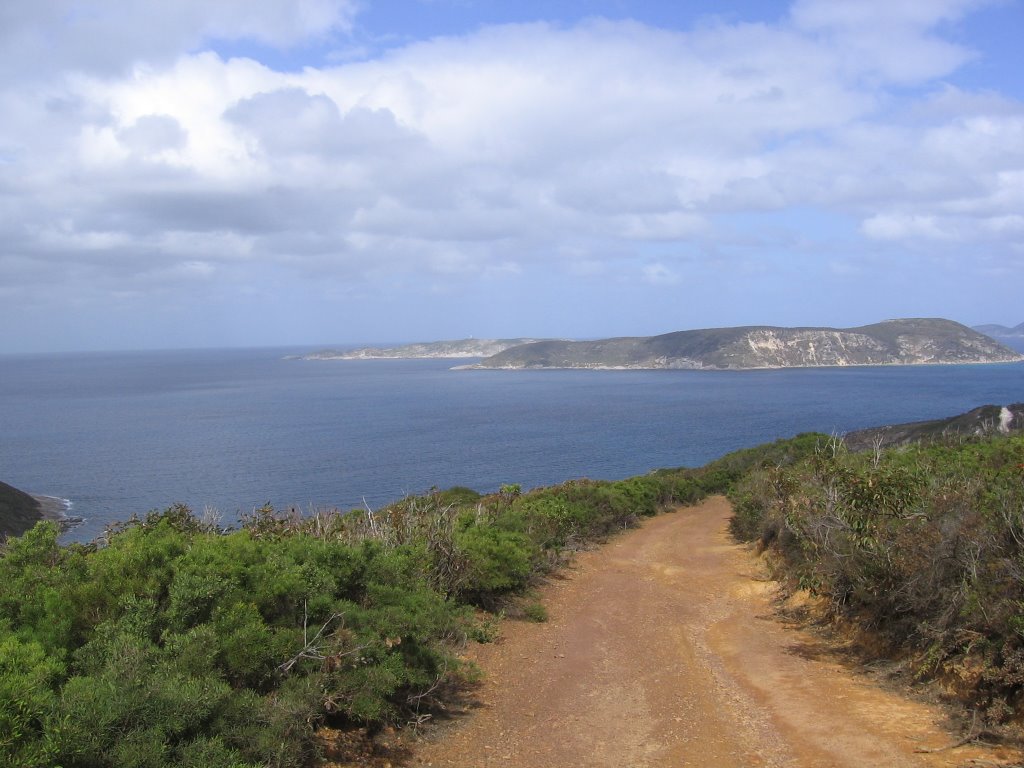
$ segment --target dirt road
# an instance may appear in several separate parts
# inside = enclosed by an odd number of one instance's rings
[[[431,743],[421,744],[409,764],[466,768],[501,765],[520,768],[702,766],[707,768],[749,766],[1004,766],[1011,756],[968,746],[925,755],[914,750],[947,746],[957,737],[941,729],[941,712],[886,692],[822,654],[819,640],[771,618],[771,584],[758,579],[758,562],[747,549],[732,542],[727,535],[728,502],[714,497],[701,505],[657,517],[596,551],[581,555],[567,574],[544,593],[551,620],[541,625],[510,621],[500,642],[475,648],[476,659],[487,676],[477,709],[438,731]]]

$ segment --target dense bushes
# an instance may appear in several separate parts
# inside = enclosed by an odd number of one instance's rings
[[[473,606],[495,608],[557,562],[563,549],[601,538],[670,503],[696,500],[704,489],[693,473],[680,469],[617,482],[576,481],[523,494],[513,485],[487,498],[463,487],[405,499],[379,511],[322,512],[306,517],[260,509],[246,517],[240,530],[220,531],[179,506],[118,526],[96,545],[58,546],[56,526],[44,522],[8,544],[0,560],[0,761],[1,765],[77,768],[192,766],[197,768],[315,765],[319,754],[316,733],[319,724],[401,722],[424,711],[463,673],[455,652],[467,636],[487,636],[475,623]]]
[[[397,715],[406,700],[432,687],[445,672],[458,669],[444,643],[465,634],[467,612],[432,589],[422,575],[423,553],[414,547],[384,548],[369,540],[358,546],[337,545],[299,532],[277,538],[255,537],[247,529],[226,534],[206,529],[179,507],[124,527],[102,547],[57,547],[55,526],[42,524],[11,543],[0,565],[0,645],[5,649],[0,676],[2,733],[0,764],[73,766],[254,765],[295,766],[309,764],[315,753],[314,728],[326,716],[373,723]]]
[[[1024,436],[938,442],[882,452],[851,454],[837,442],[822,441],[812,457],[791,466],[762,468],[748,474],[731,492],[736,514],[733,527],[740,536],[758,539],[779,554],[783,571],[794,583],[827,597],[832,611],[869,628],[896,648],[912,652],[918,676],[941,676],[997,721],[1017,710],[1024,687]]]

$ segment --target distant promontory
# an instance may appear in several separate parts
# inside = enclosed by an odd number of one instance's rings
[[[700,369],[721,370],[845,366],[998,363],[1024,361],[1024,356],[985,335],[953,321],[933,318],[891,320],[854,328],[748,326],[682,331],[650,337],[623,337],[589,341],[548,340],[513,346],[465,369]]]
[[[511,347],[537,342],[537,339],[529,338],[501,339],[469,339],[416,343],[397,346],[366,347],[349,350],[339,350],[327,349],[300,356],[304,360],[346,360],[379,359],[462,358],[485,358],[499,353]]]
[[[946,439],[953,437],[978,437],[1024,431],[1024,403],[1015,403],[1006,406],[986,405],[956,416],[939,419],[889,425],[859,430],[845,434],[842,442],[851,452],[886,448]]]
[[[29,494],[0,481],[0,541],[6,536],[19,536],[30,528],[43,518],[42,505],[40,501]]]
[[[999,339],[1005,338],[1024,339],[1024,321],[1016,326],[1010,327],[998,324],[991,324],[974,326],[973,329],[991,337]]]
[[[1024,323],[1021,323],[1016,326],[1012,327],[997,324],[993,324],[974,326],[972,329],[988,336],[1018,352],[1024,352]]]

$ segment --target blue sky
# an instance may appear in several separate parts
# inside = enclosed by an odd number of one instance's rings
[[[0,352],[323,344],[510,336],[597,337],[743,324],[854,326],[896,316],[944,316],[970,324],[1024,321],[1024,102],[1021,0],[891,0],[669,3],[584,0],[506,3],[465,0],[179,0],[175,3],[111,0],[8,0],[0,10],[0,296]]]

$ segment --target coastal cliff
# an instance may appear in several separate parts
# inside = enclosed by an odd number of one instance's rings
[[[1024,360],[1024,356],[986,336],[956,322],[942,319],[898,319],[850,329],[753,326],[683,331],[650,337],[626,337],[589,341],[544,341],[509,348],[467,368],[495,369],[572,368],[605,369],[710,369],[715,370],[874,365],[954,364],[1012,362]]]

